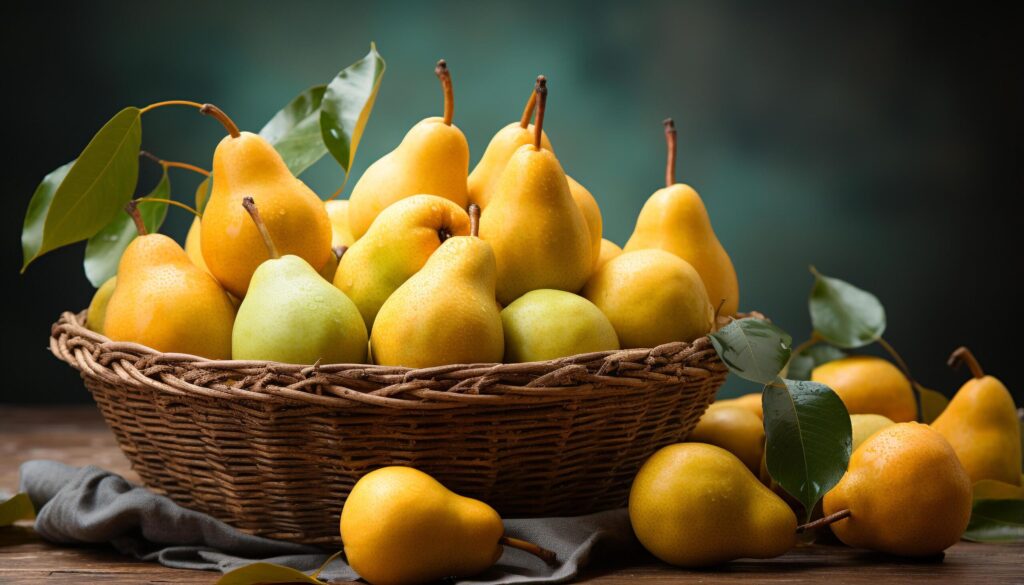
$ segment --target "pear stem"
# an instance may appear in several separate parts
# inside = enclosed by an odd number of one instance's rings
[[[169,106],[178,105],[194,107],[200,110],[204,105],[197,102],[186,100],[169,100],[167,101],[163,101],[148,105],[140,109],[140,114],[143,114],[154,109]]]
[[[532,116],[536,106],[537,96],[536,91],[531,91],[531,93],[520,120],[520,126],[524,129],[528,128],[530,119]]]
[[[215,105],[207,103],[202,105],[199,110],[201,114],[208,115],[218,120],[224,127],[232,138],[237,138],[240,136],[240,132],[236,124],[220,109]]]
[[[342,245],[331,248],[336,257],[339,261],[344,255],[349,248],[348,246]]]
[[[502,536],[499,541],[499,544],[525,551],[538,557],[545,561],[549,565],[554,564],[557,560],[557,556],[555,552],[543,548],[533,543],[519,539],[507,536]]]
[[[663,122],[667,146],[666,183],[666,187],[670,187],[676,183],[676,177],[675,172],[677,153],[677,133],[673,118],[666,118]]]
[[[470,219],[470,235],[474,237],[479,237],[479,223],[481,211],[479,206],[475,203],[471,203],[468,208],[468,211]]]
[[[851,509],[843,509],[839,511],[814,521],[801,525],[796,528],[796,533],[800,534],[808,530],[812,530],[830,525],[841,520],[851,517]]]
[[[547,89],[545,75],[539,75],[536,80],[534,94],[536,97],[536,116],[534,124],[534,145],[536,150],[540,150],[542,141],[543,131],[543,123],[546,107]]]
[[[958,367],[963,363],[967,364],[974,378],[979,379],[984,377],[985,373],[977,360],[971,351],[966,346],[960,346],[951,355],[947,361],[947,365],[954,369]]]
[[[139,154],[144,157],[160,165],[165,168],[179,168],[192,171],[203,176],[209,176],[210,172],[200,167],[188,163],[173,161],[167,161],[160,158],[147,151],[142,150]]]
[[[144,236],[148,234],[148,231],[137,207],[137,201],[131,199],[125,206],[125,211],[132,219],[135,224],[139,236]]]
[[[274,259],[280,258],[280,255],[266,225],[262,220],[253,198],[251,196],[243,197],[243,206],[251,217],[262,237],[269,253],[270,257]]]
[[[454,99],[453,90],[450,73],[445,60],[442,59],[437,62],[435,69],[435,73],[441,82],[444,95],[444,124],[451,126],[454,112]]]

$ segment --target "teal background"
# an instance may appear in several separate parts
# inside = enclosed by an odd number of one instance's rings
[[[46,352],[48,328],[62,310],[85,308],[92,293],[81,269],[82,245],[47,255],[19,277],[21,220],[34,187],[46,172],[72,159],[101,125],[121,107],[177,98],[215,102],[245,129],[256,130],[305,87],[326,82],[376,43],[388,64],[381,91],[357,157],[353,177],[396,144],[418,119],[440,113],[441,97],[432,67],[439,57],[448,59],[456,89],[455,122],[468,136],[474,163],[495,131],[518,117],[537,73],[549,77],[547,129],[564,168],[593,192],[603,208],[606,236],[622,245],[644,200],[664,181],[662,118],[674,116],[680,129],[678,176],[699,190],[740,275],[743,308],[761,310],[801,341],[808,333],[809,264],[877,293],[889,311],[889,340],[903,352],[920,381],[950,395],[967,375],[947,370],[943,360],[959,344],[969,344],[989,371],[1002,377],[1023,401],[1014,321],[1021,273],[1021,221],[1008,207],[1021,193],[1022,76],[1015,20],[1001,14],[930,8],[928,23],[908,4],[858,3],[857,7],[717,2],[373,2],[84,2],[59,8],[22,4],[3,23],[8,191],[3,199],[3,271],[10,325],[2,338],[8,381],[0,390],[0,402],[88,402],[77,375]],[[223,129],[189,109],[166,109],[145,115],[143,146],[164,158],[208,166]],[[343,178],[338,165],[326,158],[302,176],[318,193],[331,194]],[[189,203],[199,178],[179,170],[171,177],[175,198]],[[190,217],[174,208],[164,231],[183,240]],[[157,181],[157,169],[145,161],[138,191],[145,192]],[[728,394],[751,389],[731,381]]]

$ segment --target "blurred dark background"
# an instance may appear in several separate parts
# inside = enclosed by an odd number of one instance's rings
[[[876,293],[887,307],[890,339],[923,383],[950,395],[968,374],[950,372],[943,363],[953,348],[964,343],[1024,401],[1024,376],[1014,365],[1021,346],[1013,326],[1022,268],[1022,222],[1012,201],[1021,200],[1024,93],[1019,18],[987,8],[869,2],[844,7],[766,3],[678,2],[589,2],[300,2],[46,3],[21,3],[3,19],[6,185],[3,207],[3,287],[8,327],[2,338],[5,373],[0,402],[57,403],[90,401],[75,372],[47,352],[49,327],[62,311],[84,309],[93,293],[81,267],[83,244],[45,255],[20,276],[22,218],[34,189],[44,174],[75,157],[98,128],[121,107],[177,98],[214,102],[254,132],[301,89],[327,81],[376,43],[389,68],[356,161],[354,176],[398,143],[408,128],[424,116],[439,114],[441,100],[432,69],[437,57],[449,59],[456,93],[455,121],[467,134],[475,163],[495,130],[518,118],[535,74],[547,74],[551,91],[546,126],[565,169],[591,189],[603,208],[607,238],[624,244],[641,204],[663,181],[664,150],[660,120],[672,115],[680,128],[679,177],[699,189],[740,275],[743,308],[762,310],[801,341],[810,330],[806,307],[811,265]],[[167,159],[208,166],[222,128],[186,109],[165,109],[145,117],[143,147]],[[341,183],[341,170],[327,158],[302,176],[316,191],[328,195]],[[175,198],[190,203],[199,178],[177,170],[171,179]],[[173,208],[164,231],[182,241],[191,218]],[[155,166],[144,163],[138,192],[148,191],[157,179]],[[750,390],[732,381],[725,393]]]

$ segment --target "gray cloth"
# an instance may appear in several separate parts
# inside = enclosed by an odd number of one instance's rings
[[[329,556],[322,549],[248,535],[207,515],[184,508],[169,499],[132,484],[119,475],[91,466],[77,468],[53,461],[36,460],[21,465],[21,491],[27,493],[38,511],[34,529],[45,539],[55,543],[109,543],[122,552],[146,561],[156,561],[166,566],[178,568],[227,571],[258,561],[265,561],[309,572],[318,568]],[[618,556],[638,551],[626,510],[615,510],[579,517],[505,520],[506,535],[531,541],[556,552],[559,561],[552,567],[528,553],[507,547],[496,565],[485,573],[457,583],[557,583],[572,580],[595,555]],[[356,579],[356,573],[340,557],[321,574],[323,580]]]

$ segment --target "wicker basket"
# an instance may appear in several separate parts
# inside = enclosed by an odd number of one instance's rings
[[[339,544],[338,519],[344,499],[355,482],[369,470],[386,465],[409,465],[426,471],[457,493],[485,500],[505,516],[567,516],[624,506],[632,479],[643,461],[658,448],[684,439],[714,397],[727,373],[707,337],[689,343],[670,343],[655,348],[585,354],[547,362],[445,366],[419,370],[369,365],[298,366],[246,361],[211,361],[183,354],[165,354],[137,344],[112,341],[84,328],[85,315],[67,312],[52,326],[51,351],[80,373],[133,468],[151,488],[194,510],[206,512],[242,530],[273,538],[332,546]]]

